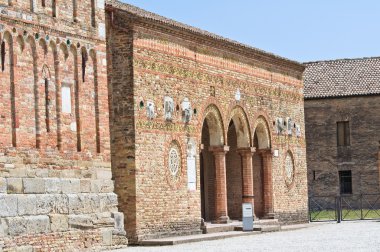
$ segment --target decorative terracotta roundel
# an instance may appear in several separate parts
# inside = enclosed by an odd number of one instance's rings
[[[176,176],[177,175],[180,168],[180,156],[177,149],[173,145],[170,149],[169,154],[169,170],[172,176]]]
[[[293,182],[294,176],[294,161],[292,156],[290,152],[287,152],[285,162],[285,180],[288,185],[289,185]]]

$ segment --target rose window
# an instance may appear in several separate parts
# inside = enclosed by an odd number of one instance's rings
[[[176,176],[180,168],[180,157],[178,152],[176,148],[171,148],[169,154],[169,168],[171,175]]]

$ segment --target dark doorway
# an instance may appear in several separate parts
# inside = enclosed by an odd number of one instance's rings
[[[253,173],[254,189],[254,193],[255,197],[254,200],[254,208],[255,214],[258,218],[262,218],[264,215],[264,187],[263,183],[264,179],[263,164],[263,159],[259,149],[258,138],[257,134],[255,131],[254,138],[254,147],[256,147],[256,151],[253,156]]]
[[[202,142],[203,148],[200,155],[200,166],[201,200],[201,206],[202,218],[206,221],[210,221],[215,218],[214,214],[215,204],[215,173],[214,158],[212,154],[209,150],[210,144],[210,138],[209,127],[206,119],[203,124],[202,133]]]
[[[339,171],[340,190],[340,193],[343,194],[352,194],[352,175],[351,170],[346,170],[348,171]]]
[[[231,219],[240,220],[242,219],[242,168],[241,157],[237,151],[237,134],[235,124],[231,119],[228,130],[227,138],[227,142],[230,148],[226,155],[226,172],[227,194],[227,198],[228,214]]]

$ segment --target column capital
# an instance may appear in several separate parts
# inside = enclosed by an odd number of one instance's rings
[[[241,155],[253,155],[256,151],[256,147],[246,147],[242,148],[238,148],[237,150],[237,153]]]
[[[258,149],[256,152],[259,154],[266,155],[271,154],[269,155],[273,155],[274,151],[273,149],[269,148],[265,149]]]
[[[230,148],[229,146],[210,146],[209,149],[209,151],[215,154],[221,153],[225,153],[224,154],[228,152]]]

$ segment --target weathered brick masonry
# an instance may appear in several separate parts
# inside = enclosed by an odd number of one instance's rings
[[[113,173],[115,180],[115,190],[119,197],[119,206],[126,216],[125,223],[128,239],[133,243],[146,238],[199,232],[202,220],[224,223],[231,219],[241,219],[241,206],[243,202],[254,203],[256,217],[261,218],[277,218],[283,223],[307,222],[307,187],[304,127],[303,92],[302,74],[305,67],[297,63],[164,18],[137,8],[109,0],[106,13],[107,25],[107,42],[110,90],[111,96],[111,137]]]
[[[380,158],[379,154],[380,126],[380,57],[372,58],[347,59],[315,62],[306,63],[305,76],[305,112],[309,190],[309,196],[323,196],[327,195],[336,196],[341,195],[341,185],[339,177],[339,171],[351,171],[352,181],[351,180],[353,200],[357,195],[366,194],[380,194]],[[349,141],[344,144],[338,144],[337,122],[346,122],[348,126],[347,135]],[[368,195],[362,204],[367,208],[370,202],[374,207],[378,207],[377,195],[368,201]],[[353,206],[361,201],[349,202]]]
[[[118,212],[111,171],[109,129],[109,114],[108,99],[104,1],[99,0],[69,1],[22,1],[18,0],[6,1],[0,0],[0,30],[1,52],[0,87],[0,251],[12,251],[18,249],[41,251],[71,251],[80,249],[105,247],[126,242],[123,224],[123,214]]]
[[[380,123],[379,110],[380,112],[380,96],[363,96],[361,97],[353,97],[306,100],[305,105],[306,116],[307,134],[310,144],[308,144],[308,163],[309,192],[310,196],[327,195],[340,195],[340,187],[338,171],[352,170],[352,188],[353,194],[357,194],[380,193],[379,183],[378,150],[380,137],[378,130]],[[351,142],[350,146],[344,147],[337,147],[336,141],[337,137],[336,126],[337,121],[349,121],[351,130]]]

